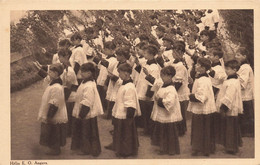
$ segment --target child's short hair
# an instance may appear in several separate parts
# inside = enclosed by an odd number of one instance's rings
[[[137,44],[136,47],[140,49],[143,49],[146,45],[148,43],[144,42],[141,42]]]
[[[111,50],[115,50],[116,48],[116,47],[115,43],[111,41],[108,41],[104,43],[104,48],[110,49]]]
[[[235,60],[230,60],[226,62],[225,61],[225,65],[224,63],[225,67],[230,67],[232,69],[236,69],[236,71],[238,71],[240,67],[240,65],[238,61],[234,59]]]
[[[57,63],[55,64],[51,64],[49,68],[49,70],[53,71],[58,73],[58,77],[59,76],[63,73],[64,69],[63,65],[61,63]]]
[[[166,36],[162,38],[163,41],[167,41],[171,43],[172,45],[174,43],[173,39],[170,37]]]
[[[132,67],[127,63],[122,63],[124,64],[120,64],[118,68],[118,72],[121,71],[126,72],[130,74],[132,73]]]
[[[198,58],[197,63],[199,64],[207,70],[209,70],[211,67],[211,61],[209,59],[202,57],[200,58]]]
[[[174,42],[174,49],[182,51],[184,54],[185,50],[185,46],[186,46],[184,42],[182,41],[178,41]]]
[[[71,42],[67,39],[63,39],[59,41],[58,45],[64,47],[64,46],[68,46],[68,48],[71,44]]]
[[[220,58],[224,57],[223,56],[223,52],[222,51],[218,51],[214,50],[212,54],[214,55],[212,56],[218,56]]]
[[[162,26],[160,25],[155,29],[164,33],[165,33],[165,28]]]
[[[171,27],[170,32],[172,35],[176,35],[177,33],[176,29],[174,28],[172,28]]]
[[[94,29],[91,27],[86,28],[84,31],[86,34],[93,34],[94,33]]]
[[[128,60],[130,57],[130,51],[128,47],[122,47],[116,50],[116,55],[119,56],[123,56]]]
[[[161,74],[167,75],[173,77],[175,76],[176,72],[175,68],[172,66],[167,66],[161,69]]]
[[[149,41],[149,37],[145,34],[141,34],[139,37],[140,40],[142,41],[147,40],[145,41]]]
[[[158,54],[158,48],[154,45],[148,45],[144,47],[144,50],[148,52],[150,54],[154,56],[157,54]]]
[[[90,71],[92,73],[93,77],[95,77],[96,69],[95,65],[91,62],[87,62],[87,63],[82,64],[80,68],[81,72],[86,72]]]
[[[204,35],[209,37],[210,35],[209,31],[207,30],[203,30],[200,32],[200,36]]]
[[[66,57],[64,56],[66,56],[70,57],[72,53],[72,51],[68,49],[61,49],[60,51],[59,49],[58,56]]]
[[[151,38],[149,42],[150,45],[154,45],[157,49],[158,51],[160,49],[160,45],[158,41],[154,38]]]
[[[243,55],[243,56],[247,56],[248,58],[249,52],[245,47],[239,47],[237,51]]]
[[[80,33],[77,32],[73,34],[70,39],[71,41],[78,40],[82,40],[82,38],[80,34]]]

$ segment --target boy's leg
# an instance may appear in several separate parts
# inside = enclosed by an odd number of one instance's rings
[[[72,113],[74,106],[74,102],[66,102],[67,112],[68,117],[67,130],[67,136],[70,137],[71,135],[72,130],[71,132],[72,127],[71,129],[72,125]]]
[[[114,101],[109,101],[108,104],[108,108],[107,119],[111,119],[112,117],[112,110],[115,103]]]
[[[146,135],[150,135],[152,127],[151,129],[152,124],[151,115],[151,114],[153,107],[153,101],[144,101],[143,111],[144,113],[144,134]]]
[[[240,115],[240,125],[242,137],[253,137],[254,135],[254,110],[253,101],[251,100],[249,101],[243,101],[243,114]]]

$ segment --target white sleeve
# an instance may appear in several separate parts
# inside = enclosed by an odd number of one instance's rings
[[[238,73],[239,78],[242,89],[245,89],[249,80],[249,72],[247,68],[241,68]]]
[[[95,100],[95,94],[93,88],[92,88],[89,86],[87,86],[83,91],[83,97],[81,101],[80,100],[80,104],[87,106],[91,108]]]
[[[204,103],[207,99],[207,90],[206,92],[207,86],[204,82],[200,81],[199,83],[198,81],[198,85],[196,90],[194,94],[195,94],[196,100],[197,98],[200,102]]]
[[[117,62],[116,60],[112,61],[114,60],[108,60],[109,64],[107,69],[109,72],[113,72],[114,68],[115,69]]]
[[[175,105],[174,106],[175,101],[173,100],[177,97],[176,96],[173,91],[168,91],[164,99],[162,99],[163,104],[166,110],[170,112],[171,112],[171,111]]]
[[[176,71],[176,75],[174,76],[175,78],[175,80],[173,81],[177,82],[181,82],[181,84],[184,80],[184,77],[187,76],[187,75],[184,69],[180,68],[178,68],[180,69]]]
[[[77,62],[80,66],[84,63],[85,63],[83,51],[76,50],[75,52],[74,61],[72,62],[76,63]]]
[[[53,87],[50,91],[50,98],[48,102],[50,104],[52,104],[58,107],[61,101],[61,99],[65,99],[64,96],[63,91],[62,89],[64,88]]]
[[[136,94],[134,89],[132,88],[128,88],[130,89],[127,89],[124,95],[124,99],[123,97],[124,103],[124,107],[129,108],[127,107],[132,107],[136,109],[137,108],[136,101],[135,96],[136,98],[135,94]]]
[[[75,74],[74,70],[68,70],[67,77],[67,81],[66,79],[67,83],[75,85],[78,85],[77,78],[76,74]]]
[[[228,85],[225,91],[225,93],[223,97],[223,98],[220,99],[221,104],[225,104],[231,111],[232,107],[232,103],[234,98],[235,98],[236,90],[234,85]]]
[[[149,68],[149,73],[153,78],[154,76],[155,80],[159,78],[160,76],[159,77],[160,73],[159,68],[157,65],[157,64],[153,65]],[[150,85],[150,82],[149,83]]]
[[[214,78],[221,81],[224,81],[226,77],[227,77],[225,72],[223,68],[220,66],[219,66],[218,70],[216,67],[215,74]]]
[[[55,64],[59,62],[59,59],[58,54],[55,54],[53,55],[52,64]]]

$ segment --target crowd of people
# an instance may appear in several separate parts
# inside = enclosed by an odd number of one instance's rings
[[[191,114],[191,143],[192,149],[191,154],[195,156],[201,154],[207,156],[214,154],[216,143],[224,146],[227,154],[236,154],[242,144],[242,137],[254,137],[254,77],[252,69],[248,63],[247,59],[249,52],[243,47],[238,48],[234,59],[227,61],[223,61],[223,56],[228,54],[223,51],[221,43],[217,36],[218,32],[219,15],[217,10],[178,10],[176,11],[152,11],[146,21],[139,25],[134,11],[122,14],[123,27],[113,26],[110,16],[96,20],[95,24],[87,28],[82,32],[76,32],[68,39],[61,39],[58,44],[58,52],[53,57],[52,65],[41,65],[38,61],[34,63],[39,70],[39,74],[47,84],[43,95],[38,117],[41,124],[40,144],[49,147],[47,154],[56,155],[61,153],[61,147],[65,145],[67,137],[71,137],[71,149],[79,154],[98,156],[101,152],[101,144],[99,136],[98,123],[99,116],[112,121],[113,130],[109,130],[114,140],[105,146],[106,149],[115,151],[116,156],[125,157],[138,154],[139,141],[137,136],[150,136],[151,144],[159,147],[159,154],[167,154],[172,155],[181,154],[179,140],[187,133],[186,115]],[[143,134],[138,135],[137,127],[143,128]]]

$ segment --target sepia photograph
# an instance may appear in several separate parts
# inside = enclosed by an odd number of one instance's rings
[[[21,165],[114,164],[147,164],[156,165],[187,164],[200,165],[245,164],[260,165],[259,135],[260,131],[259,112],[259,56],[260,33],[259,29],[260,3],[256,0],[249,1],[221,0],[170,1],[146,0],[140,1],[126,0],[110,1],[88,0],[55,0],[51,2],[44,0],[25,0],[21,2],[14,0],[0,2],[1,42],[0,89],[2,114],[0,116],[1,139],[0,164]]]
[[[10,10],[10,89],[11,121],[10,125],[11,155],[11,160],[108,159],[198,159],[255,158],[254,57],[254,9],[212,9],[133,10]]]

